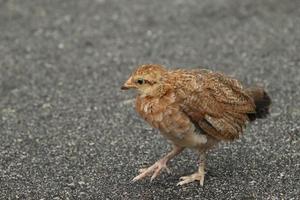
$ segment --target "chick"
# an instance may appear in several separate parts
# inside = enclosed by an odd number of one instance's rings
[[[199,152],[199,163],[198,170],[194,173],[190,175],[181,177],[178,185],[183,185],[195,181],[199,181],[200,185],[204,185],[206,152],[211,148],[221,141],[231,141],[238,138],[241,135],[246,124],[256,119],[265,117],[269,112],[269,108],[271,101],[266,92],[261,88],[255,87],[244,89],[238,81],[232,78],[219,73],[201,69],[195,70],[168,70],[161,65],[151,64],[139,66],[133,73],[121,88],[122,90],[133,89],[138,91],[135,106],[139,115],[153,127],[160,130],[160,133],[173,144],[173,150],[164,156],[148,168],[139,170],[140,174],[132,180],[136,181],[151,175],[151,181],[159,175],[163,169],[170,173],[167,163],[186,148],[194,149]]]

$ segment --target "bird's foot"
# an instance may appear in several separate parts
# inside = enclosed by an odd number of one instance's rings
[[[160,174],[161,170],[165,170],[169,173],[171,173],[170,169],[167,167],[166,162],[165,160],[159,160],[151,166],[147,168],[140,169],[139,172],[140,174],[133,179],[134,182],[141,179],[145,178],[147,176],[151,176],[150,182],[151,181],[157,177]]]
[[[204,169],[203,171],[199,171],[195,173],[188,176],[186,176],[180,177],[180,179],[181,181],[176,184],[178,185],[182,185],[193,182],[194,181],[199,181],[201,186],[203,186],[204,182],[204,178],[205,174]]]

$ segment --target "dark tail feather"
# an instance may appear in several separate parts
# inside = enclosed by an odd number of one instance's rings
[[[247,94],[254,99],[254,102],[256,106],[256,113],[249,113],[248,116],[251,122],[258,118],[265,118],[269,113],[269,108],[271,104],[271,99],[264,89],[259,87],[250,87],[252,88],[247,88],[246,91]]]

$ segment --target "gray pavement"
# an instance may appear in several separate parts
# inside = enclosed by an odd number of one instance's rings
[[[268,0],[264,1],[214,0],[166,0],[162,1],[134,0],[81,0],[30,0],[0,0],[0,199],[7,199],[281,199],[300,199],[300,139],[300,1]],[[160,63],[172,68],[179,67],[194,68],[200,65],[235,76],[247,85],[258,84],[266,86],[273,100],[272,115],[249,126],[242,138],[232,143],[223,143],[210,153],[205,186],[201,187],[196,183],[181,187],[176,186],[179,177],[193,172],[196,168],[196,154],[188,150],[171,162],[172,175],[164,174],[151,183],[147,179],[133,184],[130,180],[138,173],[137,169],[151,164],[169,149],[167,142],[138,117],[130,101],[135,93],[122,93],[119,88],[135,66],[142,63]]]

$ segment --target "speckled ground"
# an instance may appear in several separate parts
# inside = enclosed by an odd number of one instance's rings
[[[268,0],[264,1],[212,0],[166,0],[162,1],[132,0],[92,0],[86,1],[60,0],[0,0],[0,199],[201,199],[298,199],[300,195],[300,89],[300,1]],[[205,186],[201,187],[196,183],[181,187],[176,186],[179,177],[193,172],[196,168],[196,154],[188,150],[171,162],[172,175],[164,174],[152,183],[147,180],[135,183],[130,183],[140,167],[151,164],[169,149],[167,142],[155,131],[148,127],[136,114],[130,101],[134,94],[121,92],[119,88],[135,66],[142,63],[159,63],[171,67],[195,68],[199,65],[235,76],[248,85],[260,84],[265,86],[273,99],[272,114],[268,119],[258,121],[249,127],[241,139],[232,143],[224,143],[210,153]]]

